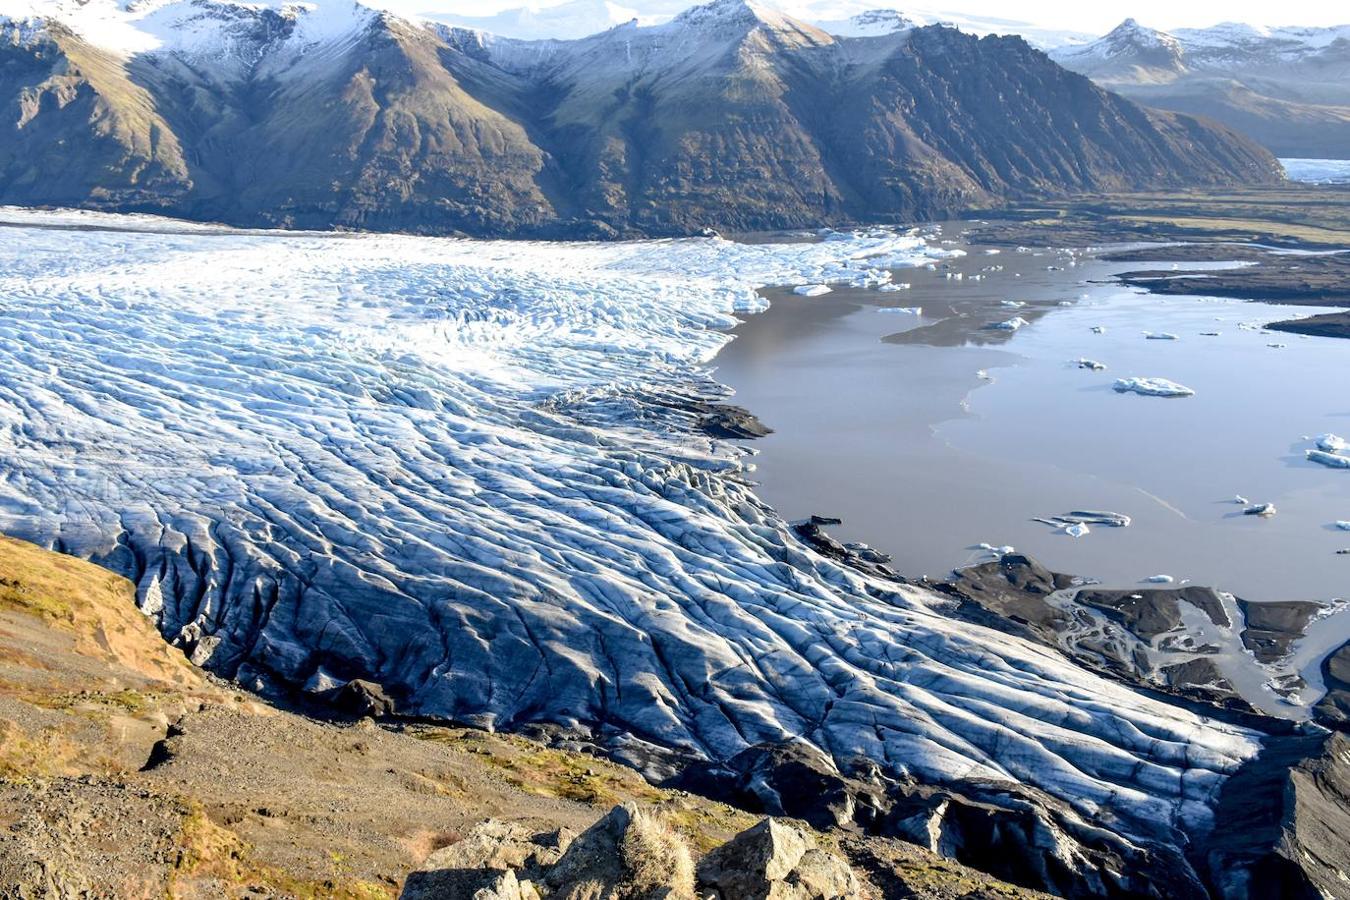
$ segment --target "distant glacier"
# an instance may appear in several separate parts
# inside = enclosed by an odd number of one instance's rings
[[[1350,183],[1350,159],[1312,159],[1284,158],[1279,160],[1284,167],[1290,180],[1318,184],[1343,184]]]

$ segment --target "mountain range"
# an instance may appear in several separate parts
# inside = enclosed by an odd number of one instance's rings
[[[1271,154],[1227,128],[1185,115],[1147,110],[1067,71],[1017,37],[976,37],[937,25],[842,38],[754,2],[718,0],[652,27],[631,23],[580,40],[517,41],[440,23],[413,22],[342,0],[307,6],[180,0],[127,4],[118,0],[29,0],[31,6],[0,21],[0,202],[144,211],[244,225],[554,236],[601,236],[809,226],[833,221],[911,221],[1048,193],[1276,182],[1282,175]]]
[[[1211,117],[1256,139],[1280,157],[1350,158],[1350,27],[1263,29],[1231,22],[1206,29],[1180,29],[1170,32],[1148,28],[1130,19],[1096,42],[1050,50],[1051,56],[1066,67],[1091,77],[1096,83],[1152,107]]]

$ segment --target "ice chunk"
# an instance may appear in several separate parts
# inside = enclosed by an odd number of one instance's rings
[[[978,378],[981,380],[992,380],[992,377],[988,371],[983,369],[977,371],[976,376]]]
[[[794,288],[793,292],[798,295],[805,296],[818,296],[830,293],[832,289],[829,286],[821,284],[810,284],[808,285],[800,285]]]
[[[1176,334],[1164,332],[1160,333],[1148,332],[1144,332],[1144,337],[1149,340],[1163,340],[1172,341],[1179,340],[1179,338]]]
[[[1175,582],[1175,578],[1172,576],[1163,574],[1148,576],[1147,578],[1143,579],[1146,583],[1161,584],[1170,584]]]
[[[1077,367],[1094,371],[1103,371],[1107,368],[1104,363],[1086,358],[1081,358],[1076,361]]]
[[[1350,468],[1350,457],[1315,449],[1311,449],[1307,451],[1307,460],[1326,466],[1336,468]]]
[[[1186,397],[1193,396],[1195,392],[1187,387],[1163,378],[1147,377],[1129,377],[1115,380],[1114,389],[1118,392],[1132,392],[1147,396],[1170,397]]]
[[[1243,510],[1244,515],[1265,518],[1270,518],[1276,515],[1277,511],[1274,503],[1262,503],[1249,506]]]
[[[1233,502],[1239,505],[1248,505],[1250,501],[1245,497],[1239,494],[1234,496]]]
[[[881,312],[903,314],[918,316],[922,316],[922,307],[879,307],[877,311]]]
[[[1345,531],[1350,531],[1350,520],[1339,520],[1335,523],[1335,527],[1339,529]]]
[[[911,289],[911,284],[906,282],[898,283],[893,282],[880,285],[877,291],[886,292],[895,292]]]
[[[1074,525],[1097,525],[1109,527],[1128,527],[1133,520],[1127,515],[1108,511],[1076,510],[1062,515],[1047,517],[1036,517],[1032,520],[1064,530]]]
[[[1065,526],[1062,531],[1068,535],[1075,538],[1085,536],[1089,533],[1089,529],[1087,525],[1082,523],[1074,523]]]
[[[1007,308],[1016,309],[1024,308],[1027,304],[1025,301],[1009,300],[1004,300],[1000,302],[1000,306]]]
[[[1336,434],[1328,433],[1319,435],[1314,439],[1318,449],[1330,453],[1338,453],[1350,448],[1350,443]]]
[[[986,326],[988,329],[1008,331],[1013,332],[1030,323],[1023,318],[1018,316],[1011,319]]]

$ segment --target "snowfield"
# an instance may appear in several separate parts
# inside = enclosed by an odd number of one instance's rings
[[[1005,779],[1030,784],[1136,835],[1205,824],[1223,777],[1259,749],[1255,737],[1100,679],[1040,647],[953,619],[939,594],[859,574],[811,551],[747,486],[743,451],[699,435],[692,399],[725,396],[706,371],[733,313],[762,307],[756,285],[848,282],[869,268],[918,264],[940,254],[917,237],[883,230],[830,236],[816,243],[741,245],[717,239],[558,245],[377,236],[265,235],[186,227],[126,217],[5,211],[0,253],[0,531],[100,561],[136,579],[140,604],[194,660],[260,691],[296,685],[319,691],[359,676],[385,684],[405,709],[503,729],[538,720],[567,726],[638,760],[650,746],[721,760],[756,742],[803,736],[841,760],[861,754],[926,780]]]

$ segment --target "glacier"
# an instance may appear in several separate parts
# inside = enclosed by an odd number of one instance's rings
[[[269,234],[186,227],[147,218],[0,210],[0,472],[0,531],[100,562],[133,578],[140,607],[196,662],[261,692],[328,689],[358,676],[383,684],[404,711],[505,730],[542,722],[581,734],[626,759],[656,750],[721,761],[761,741],[807,740],[840,762],[862,755],[901,775],[946,784],[978,779],[1031,785],[1112,828],[1139,835],[1210,827],[1218,790],[1261,746],[1260,734],[1150,697],[1074,665],[1051,649],[953,617],[951,599],[932,590],[857,570],[816,552],[753,493],[747,451],[699,432],[697,405],[726,398],[708,366],[737,314],[764,308],[759,286],[850,282],[863,270],[918,265],[943,253],[916,234],[884,229],[830,234],[814,242],[746,245],[715,238],[567,245],[368,235]]]

